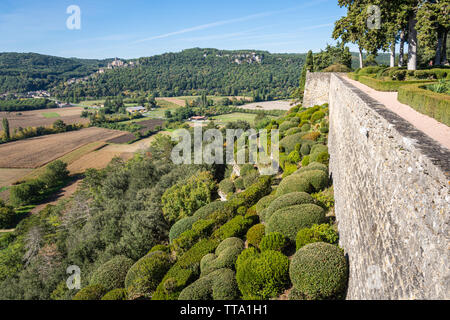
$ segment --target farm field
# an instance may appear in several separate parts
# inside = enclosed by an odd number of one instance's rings
[[[72,151],[84,145],[98,141],[104,141],[126,134],[121,131],[92,127],[76,131],[68,132],[57,134],[42,136],[0,145],[0,152],[3,155],[0,159],[0,168],[35,168],[40,167],[51,161],[55,160]]]
[[[10,129],[13,130],[20,127],[24,128],[29,127],[46,126],[50,126],[57,120],[61,120],[68,124],[81,123],[85,124],[89,122],[89,119],[81,118],[82,107],[70,107],[66,108],[43,109],[29,111],[13,112],[0,112],[0,118],[8,118]],[[0,130],[3,130],[2,125],[0,122]]]
[[[231,122],[239,120],[243,120],[249,122],[252,126],[254,123],[254,119],[255,119],[257,115],[256,114],[246,113],[240,113],[235,113],[225,114],[221,115],[212,117],[211,119],[220,124],[226,124],[227,122]]]
[[[286,110],[286,111],[292,108],[291,102],[286,100],[280,100],[278,101],[268,101],[251,103],[240,106],[238,107],[244,109],[267,110]]]
[[[32,169],[18,169],[4,168],[0,168],[0,192],[4,191],[6,191],[1,189],[4,188],[8,186],[21,179],[32,171]]]

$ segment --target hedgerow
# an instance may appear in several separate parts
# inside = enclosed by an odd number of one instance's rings
[[[182,290],[177,300],[236,300],[239,296],[239,291],[236,280],[234,271],[230,269],[225,268],[216,270],[197,280]]]
[[[266,234],[273,232],[279,232],[294,242],[298,231],[303,228],[311,227],[314,224],[319,224],[325,222],[325,211],[320,207],[314,204],[302,204],[283,208],[278,210],[272,214],[266,225]]]
[[[314,203],[314,198],[309,194],[305,192],[291,192],[293,193],[288,193],[281,196],[272,201],[265,212],[265,217],[264,215],[263,221],[268,221],[273,213],[280,209],[291,206],[310,203]]]
[[[145,256],[136,262],[129,270],[125,279],[125,286],[129,298],[134,299],[142,297],[150,297],[159,283],[171,266],[168,254],[160,251],[155,251]]]
[[[309,244],[298,250],[293,256],[289,270],[290,278],[295,288],[301,296],[307,299],[335,299],[344,298],[348,275],[348,267],[346,259],[342,250],[337,246],[321,242]]]
[[[90,285],[101,285],[108,291],[119,288],[123,288],[126,276],[128,271],[134,262],[130,259],[124,256],[119,255],[111,259],[94,271],[91,277],[90,281]]]
[[[235,237],[231,237],[226,239],[222,241],[216,249],[215,253],[211,253],[206,255],[201,259],[200,264],[200,269],[202,277],[218,269],[226,268],[231,269],[235,269],[235,263],[239,255],[244,248],[244,242],[240,239]]]
[[[260,253],[254,248],[244,250],[238,258],[236,265],[236,279],[240,290],[244,299],[266,299],[275,297],[282,293],[289,283],[288,271],[289,267],[289,259],[284,255],[278,251],[268,250]]]

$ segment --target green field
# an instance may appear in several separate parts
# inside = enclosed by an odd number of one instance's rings
[[[57,118],[61,116],[58,113],[54,112],[49,112],[47,113],[42,113],[42,115],[46,118]]]
[[[257,115],[256,114],[246,113],[231,113],[229,114],[225,114],[217,116],[212,117],[211,119],[217,122],[222,124],[226,124],[227,122],[231,122],[239,120],[243,120],[249,122],[250,124],[254,124],[254,120]]]

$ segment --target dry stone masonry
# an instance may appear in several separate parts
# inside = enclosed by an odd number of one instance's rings
[[[307,77],[305,103],[307,107],[328,102],[330,106],[330,131],[329,136],[330,170],[334,184],[336,217],[340,235],[340,244],[348,256],[350,267],[349,285],[347,299],[450,299],[449,245],[450,187],[450,151],[416,129],[410,124],[350,84],[339,74],[308,73]]]

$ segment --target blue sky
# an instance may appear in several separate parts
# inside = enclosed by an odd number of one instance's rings
[[[318,51],[329,43],[335,43],[331,38],[334,21],[345,14],[345,10],[338,7],[337,0],[238,0],[217,1],[189,0],[130,0],[126,1],[106,0],[1,0],[0,5],[0,51],[31,52],[67,57],[94,58],[107,58],[111,57],[134,58],[169,52],[175,52],[194,47],[226,49],[255,49],[283,53],[306,52],[310,49]],[[81,10],[81,30],[71,30],[66,27],[66,21],[70,15],[65,12],[69,5],[77,5]]]

